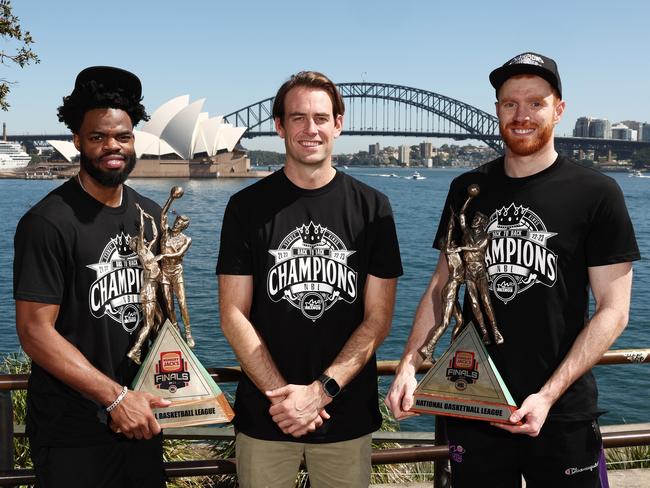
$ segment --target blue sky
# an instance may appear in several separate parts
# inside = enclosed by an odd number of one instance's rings
[[[144,88],[144,102],[150,112],[163,102],[180,94],[190,94],[192,100],[207,97],[205,108],[213,115],[224,114],[273,95],[281,83],[291,74],[302,69],[317,69],[338,82],[361,80],[401,84],[433,91],[493,112],[494,93],[487,79],[489,72],[517,53],[531,50],[556,58],[560,69],[567,108],[558,133],[569,135],[578,116],[585,115],[608,118],[613,122],[628,119],[650,122],[650,47],[647,34],[650,4],[641,0],[632,0],[616,5],[612,2],[552,0],[541,2],[479,1],[450,2],[402,0],[304,2],[298,1],[141,1],[13,0],[14,13],[20,17],[23,28],[31,31],[41,63],[24,69],[0,64],[0,77],[16,82],[9,97],[10,111],[0,113],[0,121],[6,122],[10,133],[66,132],[55,116],[62,97],[71,91],[76,74],[86,66],[103,64],[123,67],[140,75]],[[334,152],[347,152],[365,148],[376,139],[341,137]],[[247,147],[282,150],[278,138],[260,138],[243,142]],[[419,139],[380,138],[382,145],[402,143],[417,144]],[[433,140],[435,146],[448,141]]]

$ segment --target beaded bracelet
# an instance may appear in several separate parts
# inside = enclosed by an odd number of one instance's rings
[[[121,393],[118,396],[112,404],[107,407],[106,408],[106,412],[109,413],[116,408],[126,395],[128,391],[128,390],[127,386],[123,386]]]

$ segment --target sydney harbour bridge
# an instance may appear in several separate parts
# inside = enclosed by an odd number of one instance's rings
[[[343,135],[358,136],[391,136],[481,141],[498,152],[502,152],[502,143],[498,131],[498,121],[496,116],[459,100],[427,90],[394,84],[365,82],[338,83],[339,89],[346,103],[345,121]],[[224,121],[240,127],[248,127],[242,138],[275,136],[272,112],[273,96],[249,105],[224,116]],[[638,149],[650,147],[650,143],[609,139],[565,137],[556,137],[556,146],[560,152],[571,155],[574,150],[593,151],[597,156],[616,154],[618,158],[628,158]],[[28,141],[55,139],[70,139],[71,135],[19,135],[7,136],[11,140]]]
[[[426,90],[394,84],[365,82],[354,82],[337,84],[346,105],[345,121],[343,135],[366,136],[392,136],[430,138],[444,138],[458,140],[474,140],[481,141],[498,152],[502,152],[502,145],[496,116],[456,99]],[[606,155],[614,153],[620,158],[630,157],[633,152],[643,147],[650,147],[650,143],[609,139],[565,137],[555,137],[556,146],[560,152],[571,155],[574,150],[593,151],[597,155]],[[234,125],[248,127],[245,138],[276,135],[271,112],[274,96],[255,103],[224,116],[224,120]]]

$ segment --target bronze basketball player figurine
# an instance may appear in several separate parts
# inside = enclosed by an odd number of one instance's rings
[[[168,227],[168,213],[173,200],[183,196],[183,188],[176,186],[171,189],[170,195],[162,210],[160,248],[162,257],[161,264],[161,282],[167,310],[167,315],[175,327],[180,331],[174,308],[174,294],[177,299],[184,325],[186,342],[193,349],[195,342],[191,333],[191,328],[185,293],[182,262],[184,256],[191,244],[191,238],[182,233],[189,225],[190,219],[183,215],[177,215],[172,227]]]
[[[463,233],[463,260],[465,264],[465,277],[466,289],[469,294],[473,313],[478,323],[482,335],[482,339],[485,344],[490,344],[490,340],[481,309],[481,302],[490,324],[495,344],[502,344],[504,340],[498,329],[489,294],[489,287],[485,262],[485,255],[491,238],[487,232],[488,217],[479,212],[475,214],[470,227],[467,227],[465,213],[470,202],[480,193],[479,185],[473,184],[468,187],[468,197],[461,210],[459,217],[460,226]]]
[[[460,286],[464,281],[469,295],[473,313],[481,331],[483,342],[487,344],[491,342],[481,308],[481,303],[490,323],[493,337],[496,344],[502,344],[504,340],[498,329],[489,294],[489,288],[484,261],[490,238],[486,230],[487,222],[487,217],[479,211],[475,214],[470,227],[467,227],[465,214],[468,206],[472,199],[479,195],[480,190],[478,185],[474,184],[468,187],[468,196],[460,212],[459,219],[462,232],[462,246],[457,247],[453,239],[453,232],[455,224],[455,216],[452,210],[448,225],[446,238],[442,247],[446,257],[449,270],[449,278],[442,290],[443,316],[441,324],[433,328],[431,337],[425,345],[419,351],[425,357],[431,357],[440,338],[450,324],[452,316],[455,318],[456,324],[452,333],[452,340],[456,338],[464,324],[457,296]]]
[[[432,332],[432,336],[425,346],[419,352],[426,358],[431,357],[440,338],[449,326],[452,316],[454,317],[456,323],[452,335],[452,340],[456,338],[463,325],[462,312],[457,296],[460,287],[464,281],[465,271],[465,267],[461,255],[461,249],[456,247],[453,238],[454,220],[453,210],[448,223],[447,234],[442,246],[446,257],[449,270],[449,278],[442,290],[442,301],[444,306],[442,323],[438,326],[433,328]]]
[[[158,262],[163,256],[154,256],[152,249],[158,238],[157,226],[152,216],[145,212],[136,202],[136,206],[140,212],[140,227],[138,236],[132,238],[129,243],[130,247],[138,256],[143,268],[142,282],[140,292],[140,298],[144,325],[139,332],[136,342],[127,354],[130,359],[137,364],[141,364],[141,348],[151,332],[156,330],[162,322],[162,314],[156,298],[157,290],[161,272]],[[147,243],[144,234],[145,218],[151,222],[153,233],[152,239]]]

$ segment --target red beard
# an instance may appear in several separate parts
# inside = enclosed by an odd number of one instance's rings
[[[520,125],[515,123],[508,124],[505,128],[500,121],[499,125],[500,133],[505,144],[511,152],[519,156],[528,156],[538,151],[547,144],[553,135],[554,123],[549,123],[543,127],[533,123]],[[537,129],[534,136],[525,136],[523,137],[517,136],[511,132],[514,129],[527,129],[532,128]]]

